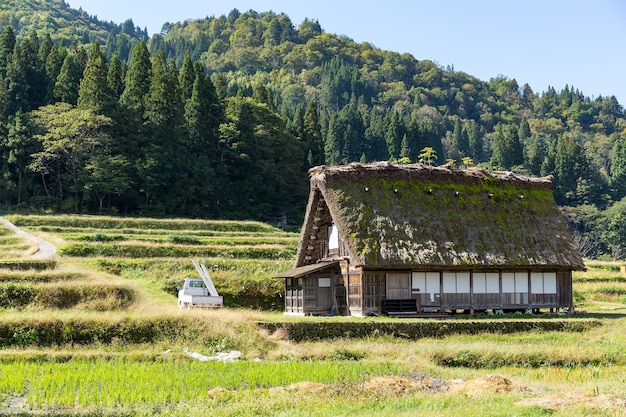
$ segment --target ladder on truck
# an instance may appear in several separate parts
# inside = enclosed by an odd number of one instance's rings
[[[193,259],[192,262],[197,271],[204,283],[208,291],[210,296],[218,297],[219,295],[210,277],[208,270],[204,264],[199,264],[199,262]]]

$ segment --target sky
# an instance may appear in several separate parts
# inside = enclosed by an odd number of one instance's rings
[[[165,22],[175,23],[184,20],[226,15],[232,10],[285,13],[296,27],[306,18],[318,21],[325,32],[346,36],[357,42],[368,42],[381,49],[411,54],[418,60],[429,59],[444,67],[451,66],[484,81],[500,76],[516,80],[520,87],[527,83],[537,93],[545,92],[550,85],[559,91],[568,85],[591,97],[615,95],[622,106],[626,106],[626,0],[389,0],[383,1],[361,0],[120,0],[65,0],[72,8],[82,7],[85,12],[102,20],[121,23],[130,18],[142,29],[147,28],[150,35],[158,33]]]

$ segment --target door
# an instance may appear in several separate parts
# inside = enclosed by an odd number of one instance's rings
[[[399,299],[411,299],[411,273],[387,273],[386,282],[386,299],[390,300]]]

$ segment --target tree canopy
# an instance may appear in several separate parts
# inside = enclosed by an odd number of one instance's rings
[[[539,92],[503,75],[484,81],[450,67],[446,67],[325,32],[318,22],[306,19],[296,27],[285,14],[231,11],[230,15],[165,24],[160,34],[149,37],[129,20],[120,25],[102,22],[61,2],[10,2],[15,8],[0,20],[0,195],[3,204],[72,211],[233,218],[260,218],[275,210],[289,210],[296,223],[306,203],[307,171],[313,165],[388,160],[434,164],[474,165],[535,175],[552,175],[557,203],[568,207],[571,224],[599,224],[585,207],[595,207],[599,213],[618,213],[606,209],[620,203],[626,192],[625,167],[626,113],[615,97],[588,97],[571,86]],[[608,253],[611,243],[597,239],[596,250]],[[59,27],[38,21],[40,15],[53,16]]]

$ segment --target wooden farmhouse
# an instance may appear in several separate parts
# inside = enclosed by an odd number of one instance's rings
[[[321,166],[310,169],[310,193],[299,244],[295,268],[276,276],[285,279],[285,314],[324,315],[415,314],[432,312],[535,311],[542,309],[572,309],[572,270],[585,270],[582,259],[568,232],[565,222],[553,198],[551,178],[530,178],[507,172],[491,172],[478,168],[461,170],[417,164],[401,165],[386,162],[332,167]]]

